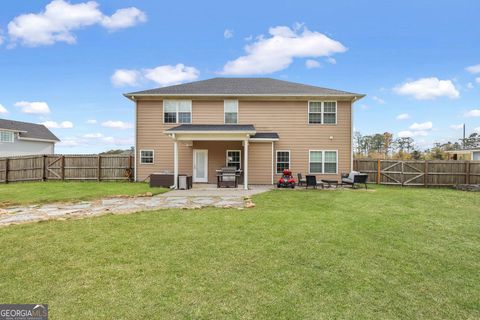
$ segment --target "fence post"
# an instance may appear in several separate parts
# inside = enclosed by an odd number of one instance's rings
[[[133,169],[134,171],[133,166],[133,156],[131,155],[129,155],[129,160],[128,164],[130,175],[128,178],[128,179],[131,183],[133,180]]]
[[[66,156],[62,155],[61,164],[61,173],[62,181],[66,180],[65,179],[65,157]]]
[[[47,165],[46,166],[47,156],[45,155],[43,155],[42,160],[43,160],[42,163],[42,181],[46,181],[47,179],[46,169]]]
[[[429,168],[429,164],[428,160],[425,160],[424,175],[424,187],[428,187],[428,182]]]
[[[102,156],[98,155],[98,175],[97,180],[100,181],[101,181],[101,157]]]
[[[5,160],[5,182],[7,185],[8,181],[9,167],[9,160],[11,159],[7,158]]]
[[[465,164],[465,177],[466,175],[465,182],[466,184],[470,184],[470,161],[467,161]]]
[[[377,184],[380,184],[381,182],[381,160],[379,159],[377,159]]]

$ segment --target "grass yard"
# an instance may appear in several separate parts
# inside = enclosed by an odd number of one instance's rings
[[[289,190],[273,191],[255,197],[256,207],[248,210],[227,209],[173,210],[66,221],[54,221],[0,228],[0,302],[5,303],[48,303],[51,319],[331,319],[480,319],[480,195],[444,189],[409,189],[378,187],[375,192],[358,191],[293,191]]]
[[[78,201],[89,200],[116,195],[135,195],[147,192],[151,192],[155,194],[164,192],[168,189],[156,188],[150,188],[147,183],[109,182],[56,182],[51,181],[47,182],[32,182],[22,183],[0,184],[0,206],[19,205],[43,203],[62,201]]]

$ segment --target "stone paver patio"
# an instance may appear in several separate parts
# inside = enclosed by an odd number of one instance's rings
[[[92,201],[87,201],[75,203],[54,203],[42,205],[14,206],[14,207],[0,208],[0,227],[9,225],[56,219],[61,219],[80,218],[92,216],[97,216],[109,213],[112,214],[126,214],[135,212],[156,210],[177,208],[178,209],[197,209],[205,207],[232,208],[236,208],[241,209],[254,206],[250,197],[251,195],[261,193],[270,190],[272,187],[264,186],[255,186],[251,190],[235,189],[218,189],[209,185],[197,186],[190,190],[173,190],[166,193],[154,196],[134,197],[116,197],[108,198]]]

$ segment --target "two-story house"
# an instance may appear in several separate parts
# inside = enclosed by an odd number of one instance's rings
[[[126,94],[124,95],[135,102],[136,117],[135,138],[136,161],[135,180],[144,180],[151,173],[172,172],[177,182],[178,173],[192,175],[194,183],[216,183],[216,170],[226,166],[235,166],[242,170],[244,189],[250,184],[272,184],[279,179],[284,169],[289,168],[293,173],[312,174],[322,179],[329,178],[339,179],[340,173],[352,170],[352,104],[365,95],[266,78],[215,78],[183,84]]]
[[[53,154],[55,149],[55,144],[60,141],[50,130],[43,125],[39,124],[3,119],[0,119],[0,157],[31,155],[46,154]]]

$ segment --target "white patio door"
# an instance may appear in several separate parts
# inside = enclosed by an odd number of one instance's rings
[[[193,182],[208,182],[208,150],[194,149],[193,152]]]

